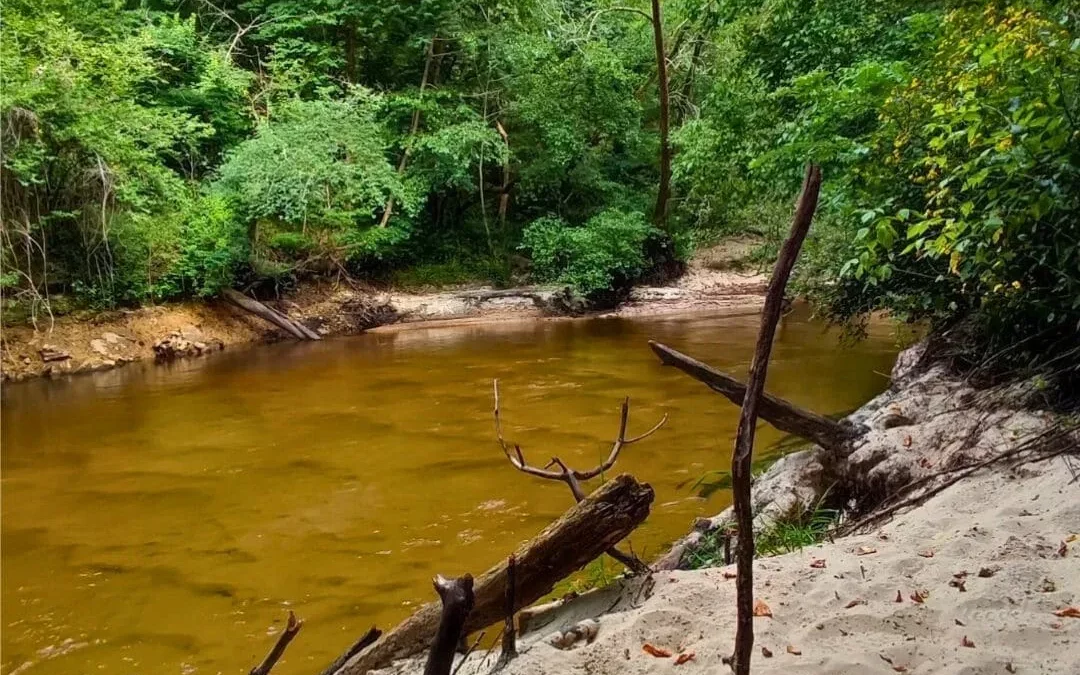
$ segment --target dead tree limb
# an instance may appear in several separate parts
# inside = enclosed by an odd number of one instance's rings
[[[817,202],[821,179],[820,169],[812,164],[808,166],[790,233],[780,251],[773,269],[761,317],[761,323],[740,416],[732,461],[732,480],[734,513],[738,529],[736,557],[737,618],[735,642],[731,665],[736,675],[749,675],[754,636],[753,631],[753,578],[754,539],[751,494],[752,475],[751,470],[756,421],[765,383],[776,327],[779,321],[787,282],[810,226]]]
[[[459,578],[447,579],[440,575],[433,578],[433,585],[441,600],[441,612],[437,632],[431,645],[428,658],[425,666],[424,675],[450,675],[455,651],[464,633],[465,622],[474,605],[473,577],[466,574]]]
[[[274,646],[261,663],[249,671],[249,675],[268,675],[274,666],[284,653],[289,644],[302,627],[303,622],[297,619],[294,613],[290,609],[286,626],[279,636]]]
[[[621,410],[620,425],[618,435],[606,460],[596,467],[587,471],[578,471],[570,469],[557,457],[552,457],[551,461],[542,469],[528,464],[519,445],[514,445],[514,451],[512,455],[509,446],[502,435],[499,400],[498,380],[494,380],[493,384],[495,429],[498,441],[505,455],[512,465],[520,471],[541,478],[560,481],[566,483],[576,501],[581,502],[585,497],[579,481],[591,479],[608,471],[614,466],[623,447],[647,438],[661,428],[667,422],[667,414],[648,431],[630,439],[626,438],[629,410],[629,397],[624,399]],[[623,553],[615,547],[606,553],[635,573],[645,573],[650,571],[648,566],[635,556]],[[558,467],[557,471],[550,468],[554,466]]]
[[[280,328],[297,339],[302,340],[320,340],[320,336],[309,329],[303,327],[297,322],[256,300],[248,297],[232,289],[227,288],[222,291],[222,296],[228,301],[239,307]]]
[[[372,644],[382,635],[382,631],[373,626],[362,636],[345,652],[332,662],[330,666],[323,670],[319,675],[334,675],[355,655]]]
[[[781,398],[763,392],[760,397],[758,415],[778,429],[809,440],[829,450],[839,447],[856,435],[858,431],[852,424],[838,422],[799,407]],[[710,366],[663,344],[650,341],[649,345],[665,365],[673,366],[729,399],[734,404],[743,406],[747,387],[737,379]]]
[[[516,645],[515,614],[515,558],[512,554],[507,560],[504,602],[504,608],[505,616],[500,655],[494,670],[502,669],[512,661],[517,656]]]
[[[607,482],[581,502],[574,505],[561,517],[515,551],[515,610],[525,607],[550,593],[556,583],[587,564],[630,534],[647,517],[654,494],[650,486],[638,482],[631,476],[622,474]],[[411,656],[429,647],[436,632],[441,612],[439,603],[429,603],[343,666],[337,675],[362,675],[368,671],[385,666],[395,659]],[[465,623],[465,632],[470,633],[496,623],[505,618],[505,585],[507,562],[503,560],[476,579],[474,585],[474,606]]]

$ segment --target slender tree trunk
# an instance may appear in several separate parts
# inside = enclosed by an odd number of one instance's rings
[[[435,54],[436,44],[438,40],[438,36],[433,36],[428,47],[420,87],[420,94],[422,95],[428,84],[432,64]],[[382,216],[379,223],[379,227],[386,227],[393,212],[394,199],[391,195],[387,200]],[[420,109],[416,108],[413,113],[408,139],[417,133],[420,121]],[[406,147],[402,155],[397,168],[398,175],[404,173],[411,151]]]
[[[653,220],[661,228],[666,225],[668,202],[670,197],[671,157],[669,138],[669,92],[660,0],[652,0],[653,28],[657,65],[660,113],[660,180]]]
[[[356,61],[356,51],[357,47],[356,36],[356,27],[355,22],[350,20],[344,25],[345,37],[345,77],[348,82],[354,84],[357,82]]]

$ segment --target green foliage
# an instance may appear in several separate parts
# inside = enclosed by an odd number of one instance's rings
[[[617,286],[637,279],[646,269],[645,244],[647,239],[657,231],[641,214],[610,210],[593,217],[581,227],[574,227],[557,218],[541,218],[532,223],[524,230],[522,248],[529,251],[532,257],[534,273],[540,280],[563,283],[586,295],[599,291],[614,290]]]

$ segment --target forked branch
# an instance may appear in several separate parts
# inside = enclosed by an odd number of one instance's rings
[[[629,397],[625,398],[622,405],[618,435],[606,460],[589,471],[577,471],[570,468],[558,457],[552,457],[548,464],[543,467],[537,467],[528,464],[519,445],[513,444],[513,452],[503,436],[501,426],[498,379],[493,382],[495,428],[498,441],[507,459],[518,470],[531,475],[550,480],[556,480],[566,483],[576,502],[585,500],[585,493],[580,484],[581,480],[588,480],[609,471],[615,464],[623,447],[649,437],[663,426],[669,417],[665,414],[660,421],[645,433],[626,439],[629,411]],[[644,573],[649,571],[649,567],[633,554],[626,554],[613,547],[605,552],[634,573]]]
[[[623,447],[645,439],[655,433],[666,423],[668,416],[664,415],[659,422],[646,432],[637,436],[626,438],[629,412],[629,397],[625,398],[622,405],[619,430],[618,435],[606,460],[597,466],[587,471],[579,471],[567,468],[558,458],[553,458],[549,464],[542,468],[530,465],[526,462],[520,447],[515,444],[512,452],[502,433],[500,415],[498,379],[493,383],[495,427],[498,441],[505,455],[514,467],[523,472],[542,478],[561,481],[569,483],[568,477],[581,481],[594,478],[610,470],[616,462]],[[551,470],[550,466],[559,466],[559,471]]]

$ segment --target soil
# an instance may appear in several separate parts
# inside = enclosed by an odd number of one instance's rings
[[[115,368],[131,362],[156,357],[154,345],[165,342],[158,351],[172,353],[174,344],[184,348],[183,356],[196,356],[237,345],[274,342],[291,338],[275,327],[219,298],[200,302],[194,301],[99,313],[81,312],[39,321],[37,328],[27,325],[4,326],[0,344],[0,372],[4,381],[18,381],[42,376],[57,377]],[[528,318],[547,319],[559,317],[558,288],[528,287],[503,290],[481,287],[444,289],[422,292],[354,287],[314,281],[268,304],[324,336],[347,335],[384,325],[384,329],[399,330],[418,325],[469,323]],[[760,307],[767,279],[759,274],[737,271],[754,243],[743,239],[723,243],[695,254],[686,274],[669,286],[646,286],[634,288],[627,303],[606,315],[630,316],[689,311],[757,312]]]

